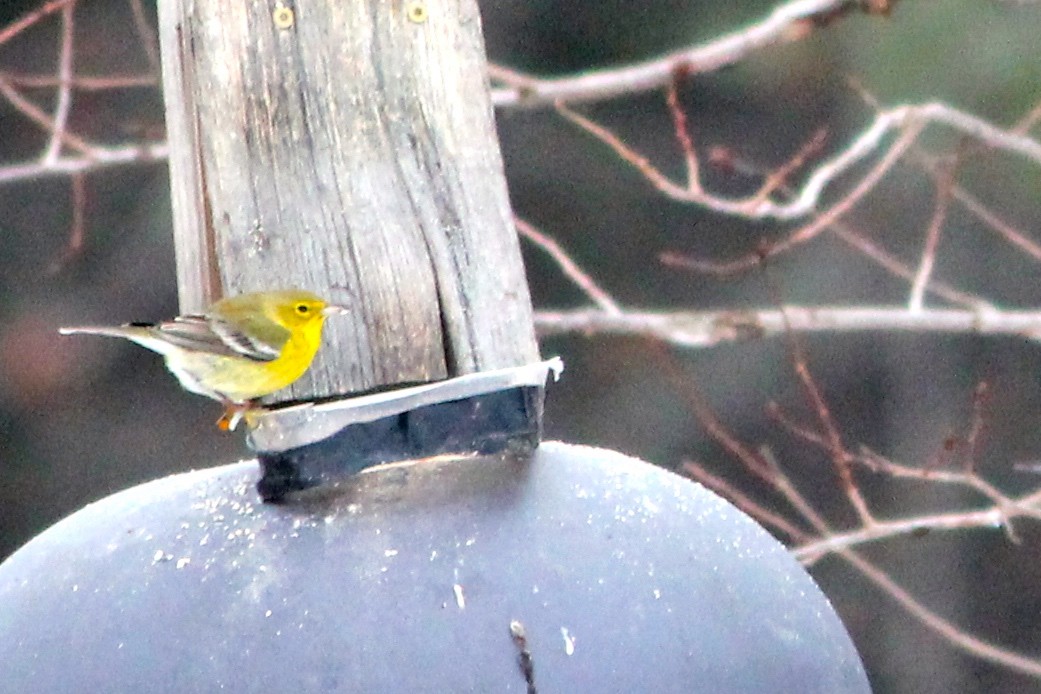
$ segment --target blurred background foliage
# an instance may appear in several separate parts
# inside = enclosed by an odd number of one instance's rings
[[[0,557],[81,505],[141,481],[249,455],[240,438],[216,430],[217,405],[183,392],[152,353],[117,341],[58,338],[59,324],[161,319],[177,313],[168,183],[164,162],[115,168],[87,175],[83,250],[65,259],[72,217],[69,179],[57,177],[0,185]],[[988,0],[906,0],[886,19],[855,14],[792,44],[759,52],[734,67],[688,80],[680,94],[699,148],[722,147],[767,169],[780,165],[824,127],[830,152],[848,142],[874,115],[858,88],[887,106],[940,100],[1007,128],[1041,99],[1041,3]],[[808,304],[898,304],[906,301],[908,286],[826,235],[756,272],[725,280],[662,267],[658,257],[665,249],[725,258],[749,252],[762,239],[780,238],[790,226],[734,219],[666,200],[612,153],[547,108],[497,113],[511,196],[516,213],[550,234],[624,306],[636,308],[734,308],[772,306],[774,286],[786,302]],[[671,351],[685,378],[664,370],[644,340],[590,335],[545,340],[542,354],[563,356],[568,372],[550,394],[546,424],[550,437],[614,448],[675,470],[688,458],[751,484],[699,427],[687,403],[688,376],[740,437],[754,445],[769,445],[809,495],[819,492],[836,525],[853,520],[840,499],[827,457],[786,434],[764,414],[770,401],[810,417],[782,341],[753,342],[700,351]],[[810,364],[852,448],[861,443],[908,464],[926,464],[966,423],[976,382],[987,379],[994,401],[980,470],[1008,491],[1038,485],[1037,477],[1013,471],[1013,462],[1040,459],[1041,349],[1022,340],[906,334],[857,334],[806,337]],[[481,2],[489,57],[498,64],[546,76],[649,58],[732,31],[769,14],[776,2],[498,0]],[[1041,636],[1036,627],[1041,588],[1037,575],[1041,534],[1023,525],[1018,546],[998,531],[901,539],[864,551],[943,616],[1024,653],[1041,653]],[[956,652],[835,560],[812,569],[854,635],[877,692],[1041,691],[1040,684]],[[935,276],[1005,307],[1038,307],[1037,264],[954,206],[945,228]],[[918,168],[900,164],[847,221],[912,265],[919,255],[935,195],[934,184]],[[125,0],[83,0],[77,10],[76,72],[81,75],[139,74],[149,70]],[[76,92],[71,119],[74,132],[103,143],[162,137],[162,93],[154,87]],[[959,181],[1021,230],[1041,227],[1041,171],[1005,154],[972,156],[959,170]],[[683,167],[662,94],[654,93],[579,106],[672,175]],[[869,478],[865,490],[879,514],[914,515],[966,503],[962,492]],[[56,15],[0,46],[0,72],[54,74],[60,24]],[[524,247],[536,308],[576,307],[586,303],[546,256]],[[0,99],[0,164],[32,159],[44,148],[48,135]],[[759,186],[756,178],[710,169],[707,182],[719,193],[747,193]],[[935,153],[951,154],[959,136],[931,129],[924,141]],[[0,7],[0,28],[35,8],[38,2],[9,2]],[[52,107],[53,89],[24,91],[45,110]]]

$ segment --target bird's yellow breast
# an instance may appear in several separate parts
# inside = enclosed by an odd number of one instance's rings
[[[176,375],[185,388],[206,395],[236,402],[243,402],[273,393],[293,383],[303,375],[312,363],[321,341],[321,323],[317,322],[314,327],[310,326],[294,331],[277,358],[269,361],[257,361],[243,357],[194,352],[180,352],[167,355],[167,367]]]

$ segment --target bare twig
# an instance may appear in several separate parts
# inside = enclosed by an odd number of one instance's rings
[[[149,63],[150,72],[153,79],[157,80],[160,73],[160,56],[157,38],[146,16],[141,0],[129,0],[134,26]]]
[[[680,145],[684,157],[686,168],[687,189],[700,189],[701,182],[700,167],[697,154],[689,128],[687,116],[679,101],[677,84],[675,80],[669,83],[666,94],[666,101],[674,126],[674,133],[677,141]]]
[[[551,79],[541,79],[499,66],[492,66],[491,77],[502,85],[492,91],[493,103],[499,107],[525,107],[544,106],[562,101],[571,102],[601,100],[636,94],[665,86],[678,75],[691,75],[711,72],[738,62],[754,52],[772,46],[808,37],[816,28],[826,26],[843,16],[858,11],[870,14],[887,14],[896,0],[883,0],[873,3],[865,3],[858,0],[796,0],[775,8],[768,17],[745,28],[702,44],[678,51],[659,58],[618,68],[589,71],[578,75]]]
[[[790,318],[786,310],[782,306],[780,310],[784,326],[784,335],[788,343],[792,363],[809,405],[816,415],[821,432],[821,438],[842,483],[844,493],[863,524],[868,527],[874,523],[874,518],[854,478],[852,468],[852,457],[848,452],[820,387],[810,370],[807,356],[799,334],[793,330]]]
[[[935,263],[941,232],[946,220],[952,195],[952,188],[955,183],[955,173],[958,163],[954,161],[941,168],[937,175],[936,199],[932,216],[926,230],[926,238],[918,269],[912,282],[908,305],[909,311],[916,312],[923,309],[925,293]]]
[[[120,145],[100,146],[69,130],[74,90],[100,91],[145,86],[155,88],[158,80],[158,55],[154,36],[148,27],[144,7],[140,0],[129,0],[136,30],[152,69],[152,74],[144,76],[125,75],[77,76],[74,71],[75,55],[75,10],[78,0],[53,0],[41,4],[38,8],[0,30],[0,46],[55,13],[61,13],[61,27],[57,66],[54,73],[49,75],[27,74],[0,71],[0,95],[18,111],[48,134],[47,144],[39,155],[31,161],[0,165],[0,184],[30,181],[53,176],[75,176],[114,166],[166,160],[168,153],[167,145],[162,142],[137,142]],[[54,89],[54,111],[50,115],[24,95],[21,89]],[[83,190],[83,180],[72,180],[73,197]],[[75,223],[70,239],[75,240],[77,227]]]
[[[55,88],[67,83],[74,90],[90,92],[113,90],[131,88],[157,88],[157,77],[150,75],[116,75],[94,76],[74,75],[65,80],[55,75],[38,75],[4,71],[0,71],[0,77],[9,84],[15,87],[28,88]]]
[[[662,261],[670,265],[687,268],[718,275],[730,275],[757,267],[767,258],[786,252],[813,239],[836,222],[872,191],[902,156],[924,128],[923,123],[911,123],[888,148],[885,153],[859,182],[835,204],[818,214],[807,224],[793,231],[785,238],[731,261],[716,261],[682,257],[677,254],[663,255]],[[823,170],[823,165],[804,187],[799,197],[809,204],[808,210],[814,210],[819,189],[807,198],[813,182]],[[788,209],[796,209],[798,200]],[[839,168],[829,169],[836,174]],[[843,159],[846,155],[841,155],[835,159]]]
[[[769,172],[766,176],[763,184],[753,197],[756,201],[761,202],[770,198],[777,190],[786,188],[787,179],[794,173],[803,167],[811,158],[816,156],[823,149],[827,136],[827,129],[819,128],[810,140],[804,144],[792,158],[773,171]]]
[[[988,227],[1033,260],[1041,262],[1041,245],[1029,237],[1027,233],[1007,222],[976,197],[957,183],[953,183],[950,188],[951,196]],[[912,150],[912,160],[938,179],[941,175],[942,163],[940,158],[927,152],[917,145]],[[1020,126],[1029,119],[1025,118],[1010,131],[1015,132],[1026,131]],[[1041,106],[1035,106],[1034,111],[1041,113]]]
[[[743,443],[720,419],[701,393],[693,378],[682,369],[667,348],[667,343],[659,341],[650,341],[651,354],[669,377],[668,381],[678,386],[678,391],[684,398],[691,413],[702,426],[708,435],[730,455],[739,461],[751,473],[772,486],[775,484],[775,470],[767,458]]]
[[[58,272],[74,258],[82,252],[85,237],[86,197],[85,175],[81,173],[71,174],[72,219],[68,240],[65,248],[59,257],[51,265],[49,269],[52,274]]]
[[[1037,506],[1037,493],[1033,492],[1021,498],[1010,499],[1000,507],[994,506],[979,510],[961,510],[944,513],[923,515],[897,520],[877,520],[872,525],[847,532],[836,532],[822,538],[796,546],[792,551],[798,559],[803,560],[832,552],[841,547],[849,547],[892,539],[899,536],[916,535],[924,531],[942,531],[980,529],[990,530],[1003,528],[1016,516],[1025,516],[1037,520],[1041,514]]]
[[[876,471],[897,479],[910,479],[937,484],[953,485],[973,490],[998,507],[1010,506],[1011,502],[1008,497],[971,470],[953,471],[909,466],[897,463],[862,446],[858,460]],[[1018,512],[1011,515],[1028,515],[1041,520],[1041,512],[1030,512],[1026,509],[1041,502],[1041,489],[1022,497],[1016,504],[1019,508]]]
[[[536,313],[536,325],[541,334],[588,333],[653,336],[677,347],[702,348],[728,343],[779,336],[785,332],[784,314],[788,316],[791,330],[802,333],[827,332],[899,331],[904,332],[971,334],[1016,337],[1037,341],[1041,339],[1041,311],[934,309],[911,312],[904,307],[784,306],[784,312],[774,309],[652,312],[627,310],[619,315],[596,310],[551,311],[543,310]]]
[[[56,121],[49,116],[33,103],[21,95],[15,87],[0,76],[0,93],[20,112],[39,126],[44,130],[51,133],[62,144],[66,145],[80,153],[86,155],[90,153],[94,146],[78,136],[68,132],[63,128],[58,128]]]
[[[829,228],[831,234],[894,276],[911,281],[915,274],[911,268],[845,221],[832,222]],[[926,286],[926,291],[955,305],[980,311],[993,310],[994,306],[979,296],[965,292],[931,276]]]
[[[71,78],[73,73],[74,19],[75,2],[71,2],[62,8],[62,29],[58,71],[59,86],[53,120],[53,128],[49,142],[43,156],[44,162],[51,163],[60,156],[72,100]]]
[[[586,296],[604,312],[611,315],[619,315],[622,311],[612,297],[604,290],[584,271],[569,256],[554,239],[541,232],[525,220],[515,217],[514,222],[519,233],[547,253],[557,264],[568,279],[583,291]]]
[[[133,144],[90,148],[88,156],[62,156],[50,163],[36,161],[0,166],[0,185],[17,181],[29,181],[50,177],[92,172],[116,166],[123,166],[129,164],[162,162],[168,160],[169,152],[166,142],[150,144]]]
[[[36,9],[28,13],[18,20],[0,29],[0,45],[5,44],[15,36],[24,31],[46,17],[58,11],[62,10],[67,6],[75,4],[78,0],[49,0]]]
[[[878,113],[873,123],[843,150],[818,166],[791,200],[762,199],[758,193],[744,198],[726,198],[705,191],[699,180],[692,180],[682,184],[672,180],[607,128],[559,103],[557,107],[559,113],[612,149],[618,157],[635,168],[658,190],[671,199],[697,204],[718,213],[753,219],[791,220],[809,215],[816,211],[825,188],[854,165],[879,149],[885,137],[892,132],[900,133],[870,172],[861,178],[856,186],[815,221],[791,235],[787,247],[804,241],[838,218],[869,192],[907,150],[925,127],[931,124],[942,124],[978,139],[990,147],[1023,156],[1041,165],[1041,143],[1027,136],[998,128],[983,120],[940,103],[900,106]]]
[[[743,491],[723,478],[711,473],[702,465],[693,461],[684,461],[683,466],[684,471],[695,480],[729,500],[762,524],[783,533],[793,542],[800,546],[812,544],[813,540],[811,535],[795,525],[784,516],[768,509],[753,499]]]
[[[864,576],[900,604],[903,609],[958,648],[972,655],[1001,665],[1018,672],[1037,678],[1041,678],[1041,662],[1035,659],[1000,647],[972,636],[960,627],[943,618],[923,605],[885,573],[859,555],[849,550],[840,550],[839,555]]]
[[[896,277],[912,281],[916,271],[897,258],[850,223],[843,220],[835,220],[826,229],[835,237],[870,261]],[[926,285],[926,291],[953,304],[977,310],[992,309],[992,305],[981,297],[960,290],[944,282],[931,278]],[[715,147],[713,153],[723,167],[749,175],[768,177],[770,172],[766,168],[748,161],[726,148]],[[678,262],[682,267],[687,258],[676,253],[668,252],[661,254],[666,263]],[[778,190],[790,198],[794,193],[788,185],[782,185]],[[815,209],[811,214],[812,221],[820,218],[820,212]],[[954,185],[953,191],[956,198],[962,189]],[[1020,239],[1009,239],[1013,242],[1021,241],[1028,243],[1020,233]],[[1010,229],[1011,234],[1016,234],[1018,230]],[[917,154],[921,148],[912,148]],[[990,212],[982,207],[984,213]]]
[[[770,474],[764,477],[786,498],[818,535],[818,539],[801,545],[793,550],[802,562],[810,565],[826,554],[834,554],[850,565],[894,600],[908,613],[956,647],[974,656],[1034,677],[1041,677],[1041,662],[975,637],[925,606],[882,570],[853,550],[853,545],[931,528],[1007,526],[1011,513],[1018,512],[1037,517],[1037,505],[1041,500],[1041,490],[1012,501],[1006,498],[971,472],[944,473],[945,479],[958,484],[967,484],[987,495],[995,495],[996,503],[993,509],[956,514],[927,516],[901,521],[881,522],[868,517],[859,530],[843,533],[833,532],[822,516],[803,496],[770,455],[760,455],[754,461],[766,463]],[[742,492],[738,491],[733,501],[756,518],[763,511],[762,522],[775,527],[781,526],[775,516]],[[733,437],[718,421],[713,412],[705,405],[705,410],[698,413],[699,422],[706,413],[712,426],[708,430],[713,439],[722,434]],[[717,480],[699,465],[686,465],[685,469],[692,477],[712,487]],[[876,469],[900,469],[904,467],[884,460],[877,460]],[[930,471],[905,469],[909,476],[931,475]],[[746,457],[738,457],[740,461],[748,466]],[[725,483],[714,488],[727,489]],[[828,441],[820,439],[825,446],[830,445]],[[740,449],[744,444],[731,444]],[[783,523],[784,527],[795,527],[788,523]]]

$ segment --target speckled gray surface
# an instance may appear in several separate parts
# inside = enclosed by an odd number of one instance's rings
[[[0,565],[0,668],[9,691],[294,692],[341,691],[526,692],[509,626],[514,619],[524,626],[539,692],[868,692],[868,685],[850,640],[823,595],[782,546],[730,505],[696,484],[615,452],[547,442],[532,460],[472,459],[376,469],[325,497],[294,505],[264,505],[255,497],[256,466],[252,461],[175,476],[137,487],[94,503],[46,531]]]

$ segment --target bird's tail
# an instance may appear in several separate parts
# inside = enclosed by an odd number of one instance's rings
[[[63,335],[82,334],[90,334],[131,339],[138,337],[147,332],[143,326],[128,325],[119,326],[81,326],[63,327],[59,328],[59,333]]]
[[[61,335],[80,334],[92,334],[127,339],[153,351],[166,355],[175,349],[174,343],[154,334],[155,326],[151,324],[143,324],[132,323],[119,326],[79,326],[58,328]]]

